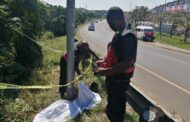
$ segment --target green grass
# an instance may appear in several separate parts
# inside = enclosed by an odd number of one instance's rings
[[[171,45],[176,47],[190,50],[190,38],[187,38],[187,42],[185,44],[183,41],[184,37],[174,35],[171,39],[170,36],[167,34],[163,33],[161,37],[161,40],[160,38],[160,34],[158,33],[156,33],[156,41],[166,44]]]
[[[66,49],[66,38],[64,35],[63,37],[59,37],[51,39],[48,39],[44,41],[40,41],[38,42],[44,46],[42,47],[46,47],[47,48],[43,48],[43,53],[44,57],[43,64],[43,68],[46,68],[51,70],[53,68],[54,70],[56,65],[56,68],[59,64],[59,62],[61,55],[64,53],[56,53],[48,49],[50,48],[56,50],[65,51]]]
[[[42,110],[51,104],[59,99],[60,99],[57,87],[56,89],[44,90],[12,90],[8,92],[0,90],[0,122],[29,122],[33,121],[34,116]],[[46,48],[52,48],[56,50],[65,50],[66,46],[66,40],[65,36],[61,37],[55,37],[57,38],[52,37],[51,39],[47,38],[47,35],[43,35],[39,41],[39,43],[43,45],[42,47],[43,53],[43,67],[40,68],[33,71],[31,78],[29,80],[34,84],[42,85],[53,84],[58,84],[59,78],[59,60],[62,53],[56,53]],[[101,77],[95,77],[91,68],[87,71],[86,71],[90,63],[91,62],[87,61],[85,67],[83,71],[83,75],[85,84],[89,86],[93,81],[97,82],[99,85],[99,93],[102,98],[102,102],[91,110],[87,110],[80,115],[75,119],[70,122],[107,122],[108,119],[104,111],[105,107],[107,103],[106,98],[104,79]],[[127,104],[126,122],[138,122],[138,116]],[[13,94],[14,97],[8,95],[6,94]],[[75,82],[75,87],[77,86],[78,82]],[[51,36],[51,34],[47,34]]]
[[[0,93],[0,121],[3,122],[29,122],[33,121],[34,116],[43,109],[59,99],[59,96],[58,89],[51,89],[49,90],[8,90],[10,91],[5,90],[1,90]],[[43,65],[41,68],[34,70],[29,80],[30,80],[33,85],[42,85],[53,84],[57,85],[59,80],[59,60],[62,53],[56,53],[43,47],[48,47],[59,50],[65,50],[66,44],[65,36],[62,37],[54,38],[50,39],[45,38],[41,38],[39,41],[41,44],[45,44],[42,46],[43,54]]]

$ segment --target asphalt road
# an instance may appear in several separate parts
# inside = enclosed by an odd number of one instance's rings
[[[186,122],[190,122],[190,106],[189,108],[190,102],[190,55],[158,47],[146,42],[138,41],[138,47],[137,62],[134,76],[131,83],[135,85],[149,97],[155,101],[159,105],[174,115],[181,118]],[[88,42],[91,48],[101,56],[105,56],[106,51],[107,43],[110,42],[114,34],[110,29],[105,20],[95,24],[95,31],[88,31],[88,25],[86,25],[80,29],[80,34],[84,40]]]

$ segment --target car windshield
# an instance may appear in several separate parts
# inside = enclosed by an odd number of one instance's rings
[[[144,29],[144,32],[154,32],[153,29]]]

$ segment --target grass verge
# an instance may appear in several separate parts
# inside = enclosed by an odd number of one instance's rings
[[[180,48],[186,49],[190,50],[190,38],[187,38],[187,42],[185,44],[183,41],[184,37],[180,36],[173,35],[172,39],[168,34],[162,33],[161,40],[160,38],[160,34],[158,33],[156,33],[156,41],[166,44]]]

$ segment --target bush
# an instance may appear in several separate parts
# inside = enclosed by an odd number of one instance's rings
[[[41,66],[42,66],[43,55],[42,52],[41,46],[40,46],[36,43],[28,39],[24,39],[26,40],[21,40],[17,41],[15,45],[16,53],[16,63],[19,63],[27,69],[27,70],[32,71],[32,70]]]
[[[10,99],[4,99],[2,102],[4,106],[2,107],[4,108],[1,108],[3,112],[3,114],[0,114],[0,121],[7,122],[23,122],[28,121],[29,117],[30,118],[29,114],[34,111],[34,108],[24,100],[20,98],[18,98],[14,100]]]
[[[53,39],[54,38],[54,34],[50,31],[49,31],[45,33],[45,38],[48,39]]]
[[[45,41],[49,39],[53,39],[55,37],[53,33],[54,32],[48,31],[43,33],[42,34],[39,38],[38,40],[43,41]]]
[[[3,67],[0,71],[1,71],[0,76],[1,74],[1,79],[3,82],[16,84],[22,84],[22,83],[21,81],[25,79],[27,76],[27,70],[21,65],[17,63],[14,63],[8,66]]]

